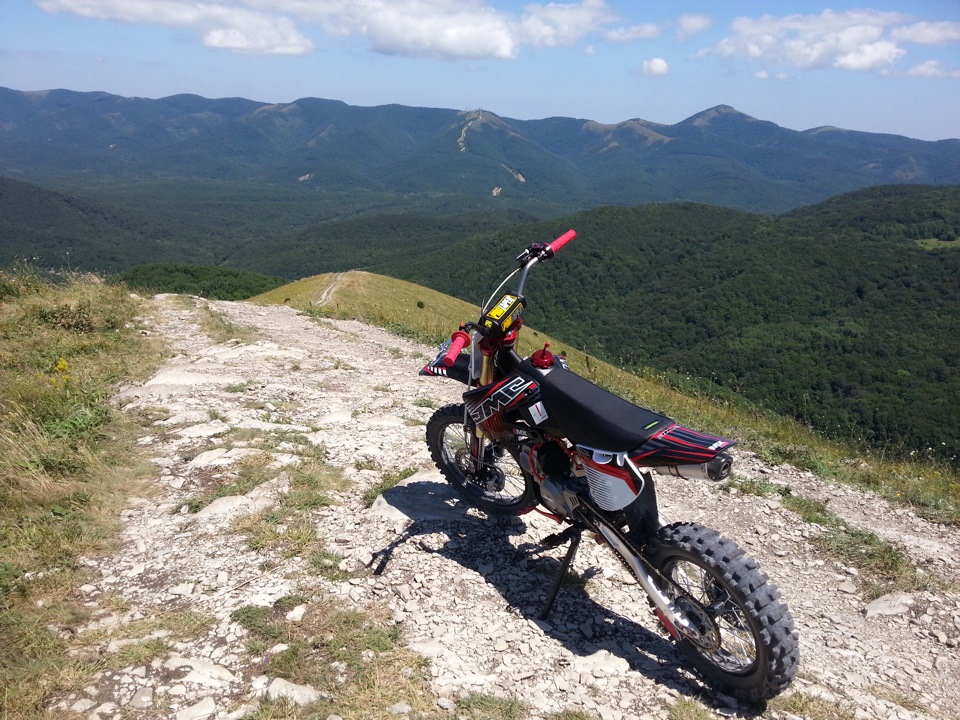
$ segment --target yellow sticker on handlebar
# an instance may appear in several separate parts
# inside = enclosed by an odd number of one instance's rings
[[[502,296],[498,303],[485,313],[481,318],[481,325],[496,334],[505,334],[509,328],[513,326],[519,317],[525,305],[523,298],[517,295],[508,293]]]
[[[487,317],[492,320],[499,320],[512,309],[518,300],[516,295],[508,294],[503,296],[496,306],[491,309],[487,314]]]

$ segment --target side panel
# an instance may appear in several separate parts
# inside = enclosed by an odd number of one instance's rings
[[[424,366],[418,374],[422,376],[441,377],[445,377],[456,380],[464,384],[468,384],[469,378],[469,354],[464,353],[458,356],[451,367],[447,367],[443,361],[443,351],[437,358]]]
[[[510,431],[505,422],[504,415],[536,404],[539,400],[539,387],[536,382],[522,375],[514,373],[498,381],[465,393],[463,398],[470,416],[485,435],[494,439],[500,439],[509,435]]]

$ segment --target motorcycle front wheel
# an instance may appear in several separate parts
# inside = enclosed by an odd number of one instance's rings
[[[527,512],[537,505],[532,480],[520,467],[507,449],[489,442],[485,444],[481,458],[474,457],[475,440],[464,424],[464,404],[444,406],[436,411],[427,423],[426,440],[431,456],[441,473],[470,503],[491,514],[518,515]]]
[[[647,557],[659,573],[658,585],[691,622],[696,630],[695,637],[680,635],[666,623],[668,631],[677,639],[678,647],[708,682],[719,690],[741,700],[764,701],[782,692],[796,676],[799,660],[798,644],[792,618],[777,589],[761,571],[758,564],[733,542],[715,531],[695,523],[678,523],[661,528],[656,542],[648,545]]]

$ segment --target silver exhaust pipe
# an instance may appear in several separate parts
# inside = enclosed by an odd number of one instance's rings
[[[708,462],[699,464],[673,465],[653,466],[652,469],[663,475],[668,475],[693,480],[706,480],[716,482],[724,480],[729,476],[732,466],[733,458],[726,453],[720,453]]]

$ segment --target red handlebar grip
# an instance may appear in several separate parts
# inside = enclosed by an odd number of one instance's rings
[[[470,336],[465,332],[461,330],[456,330],[451,337],[451,344],[444,357],[443,362],[446,367],[451,367],[462,349],[470,344]]]
[[[575,230],[571,229],[549,244],[550,249],[555,253],[565,245],[574,239],[577,235]]]

